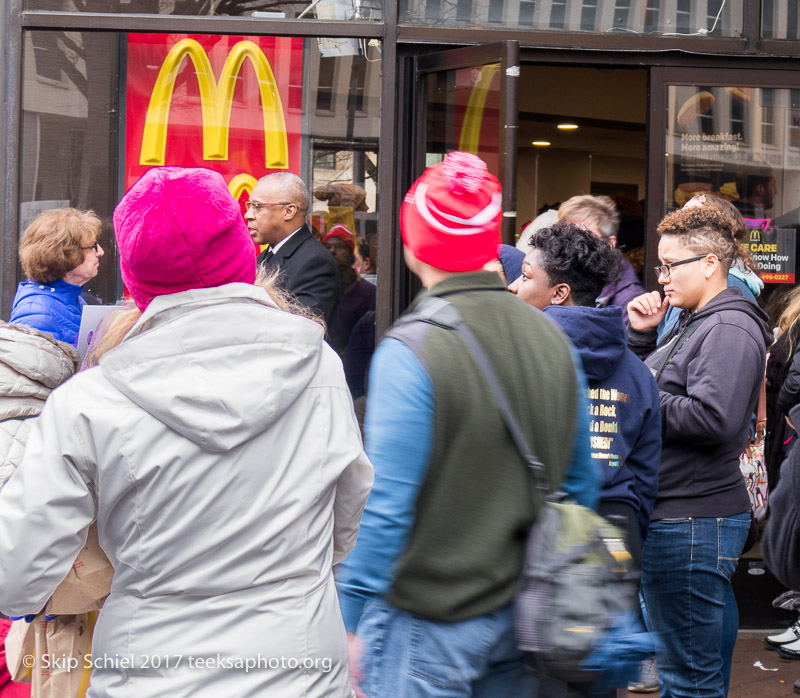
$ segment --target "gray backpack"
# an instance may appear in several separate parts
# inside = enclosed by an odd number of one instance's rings
[[[553,677],[571,683],[595,682],[608,667],[587,660],[608,637],[615,621],[633,619],[638,605],[639,574],[625,545],[624,533],[595,512],[559,494],[548,497],[528,537],[524,564],[516,600],[516,628],[519,648],[534,654],[535,663]],[[642,658],[654,649],[650,642],[641,650]]]

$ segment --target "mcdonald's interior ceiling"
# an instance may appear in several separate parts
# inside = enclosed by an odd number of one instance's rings
[[[519,105],[519,148],[535,148],[530,143],[535,140],[545,140],[551,142],[551,148],[602,155],[644,159],[646,150],[647,71],[634,69],[606,69],[532,65],[523,65],[521,69]],[[560,131],[556,125],[566,121],[577,123],[579,128],[573,131]]]

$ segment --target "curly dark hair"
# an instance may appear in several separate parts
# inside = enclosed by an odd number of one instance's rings
[[[577,305],[593,307],[604,286],[618,278],[621,261],[621,254],[612,248],[604,239],[596,237],[591,233],[571,223],[562,222],[550,227],[541,229],[532,235],[529,243],[532,248],[540,251],[539,264],[549,278],[551,285],[562,283],[569,285],[573,302]]]

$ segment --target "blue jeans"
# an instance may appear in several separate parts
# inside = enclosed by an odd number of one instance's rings
[[[651,522],[643,552],[642,592],[651,629],[661,636],[665,648],[657,656],[659,672],[663,687],[662,698],[687,698],[714,697],[724,698],[727,694],[733,653],[738,625],[738,611],[730,582],[748,534],[750,519],[749,511],[738,515],[716,518],[682,518],[660,519]]]
[[[366,603],[357,632],[361,645],[362,691],[370,698],[474,698],[535,697],[537,684],[515,643],[513,604],[492,613],[460,622],[448,623],[429,620],[396,608],[378,598]]]

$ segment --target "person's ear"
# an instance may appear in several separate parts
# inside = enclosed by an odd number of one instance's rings
[[[616,248],[617,240],[617,236],[615,235],[611,235],[606,238],[606,239],[612,248]]]
[[[297,204],[291,203],[286,206],[284,214],[284,219],[288,221],[293,219],[296,215],[298,211]]]
[[[560,283],[552,287],[551,305],[561,305],[565,303],[571,294],[571,289],[569,285],[564,283]]]
[[[706,258],[704,262],[704,272],[705,278],[710,279],[713,275],[721,266],[719,258],[714,254],[709,254]]]
[[[414,274],[419,277],[419,263],[416,257],[409,247],[404,244],[403,247],[404,260],[409,270]]]

